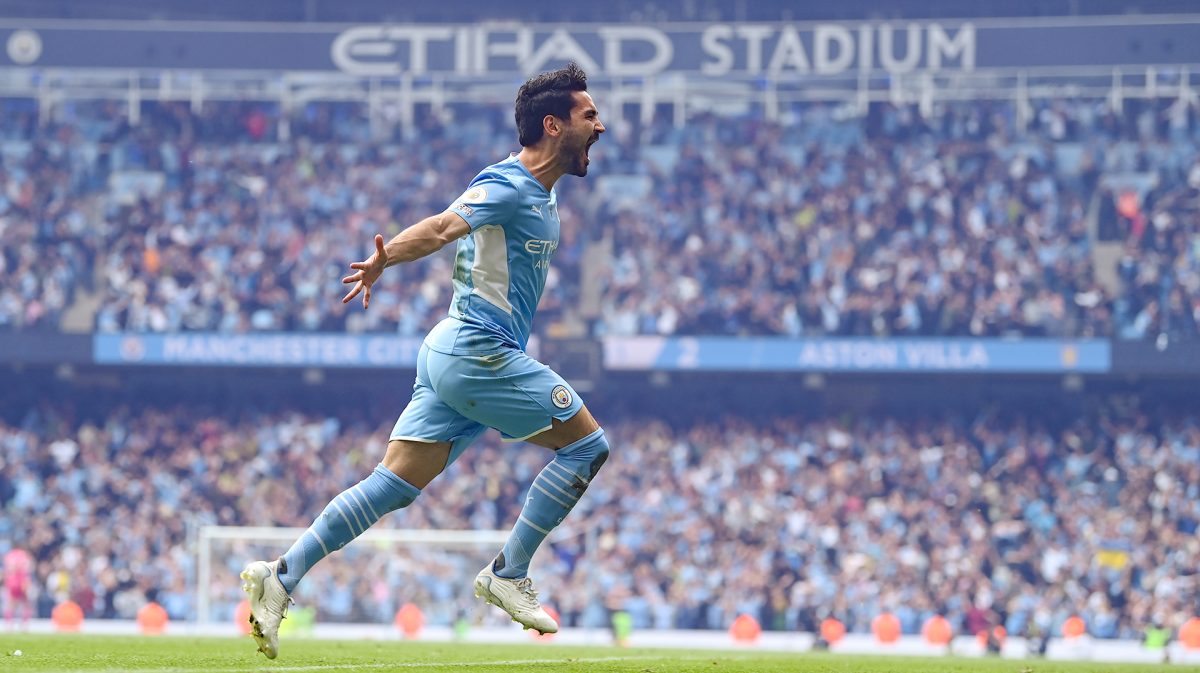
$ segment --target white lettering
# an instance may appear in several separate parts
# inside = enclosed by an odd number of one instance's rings
[[[820,356],[819,349],[813,344],[807,342],[803,344],[800,357],[800,363],[803,368],[819,368],[823,365],[819,360]]]
[[[925,342],[904,345],[905,358],[911,368],[918,369],[933,369],[940,368],[939,357],[936,346]]]
[[[910,368],[930,370],[955,370],[986,369],[990,363],[986,348],[979,344],[964,345],[955,343],[927,342],[904,344],[905,360]]]
[[[438,27],[395,27],[363,26],[349,29],[340,34],[331,45],[331,59],[342,70],[355,75],[384,76],[400,74],[403,70],[395,58],[398,42],[409,42],[409,71],[420,74],[428,71],[428,46],[430,41],[451,39],[454,34],[450,28]]]
[[[898,363],[898,351],[894,345],[886,344],[878,344],[860,341],[856,341],[853,362],[856,369],[877,369],[881,368],[888,369],[895,368]]]
[[[456,31],[455,42],[455,56],[454,69],[457,74],[464,75],[470,74],[472,61],[473,29],[466,27],[459,27]]]
[[[392,56],[395,46],[383,40],[384,28],[377,26],[363,26],[349,29],[338,35],[331,45],[331,59],[338,68],[348,73],[359,75],[376,76],[396,75],[400,72],[399,64],[394,62],[362,62],[356,57],[366,50],[376,56]]]
[[[965,357],[965,363],[969,368],[980,369],[987,369],[990,365],[990,361],[987,350],[981,344],[973,343]]]
[[[681,338],[679,342],[680,352],[678,366],[681,368],[693,369],[699,366],[700,362],[700,345],[697,338]]]
[[[701,36],[702,47],[705,54],[714,58],[716,61],[704,61],[701,65],[701,73],[708,76],[720,76],[728,74],[733,67],[734,57],[732,49],[724,41],[732,38],[733,30],[729,25],[712,25],[705,29]]]
[[[525,244],[525,250],[532,254],[549,254],[554,252],[558,246],[558,241],[554,240],[528,240]]]
[[[747,42],[746,53],[747,64],[746,72],[750,74],[758,74],[762,68],[763,41],[772,34],[772,30],[769,26],[753,25],[742,25],[735,28],[736,35]]]
[[[523,64],[523,70],[527,73],[531,73],[541,70],[548,63],[555,60],[564,61],[574,61],[587,72],[600,72],[599,67],[595,61],[571,35],[565,29],[557,29],[551,35]]]
[[[410,56],[409,71],[415,74],[425,74],[428,69],[427,59],[428,53],[428,44],[430,40],[442,41],[451,39],[454,35],[450,28],[428,27],[422,28],[401,28],[393,29],[392,37],[398,40],[405,39],[409,40],[409,50]]]
[[[778,74],[786,67],[790,67],[801,73],[808,73],[811,69],[801,38],[795,28],[788,26],[781,33],[768,67],[768,73]]]
[[[872,52],[873,44],[873,33],[871,25],[867,24],[863,24],[859,26],[858,57],[858,68],[860,72],[871,72],[873,65],[873,56]]]
[[[934,71],[941,70],[943,54],[948,60],[959,59],[961,69],[965,71],[973,71],[975,66],[976,44],[974,24],[966,23],[961,25],[955,38],[951,39],[940,24],[933,23],[928,25],[928,68]]]
[[[947,28],[939,23],[876,24],[823,23],[807,29],[787,24],[709,24],[698,30],[667,30],[646,25],[613,25],[579,28],[575,33],[561,27],[546,33],[518,23],[443,26],[375,25],[349,27],[332,39],[329,56],[336,67],[352,75],[374,77],[410,73],[450,72],[462,75],[521,72],[532,73],[573,59],[589,72],[603,76],[652,76],[674,68],[719,77],[735,72],[748,75],[792,73],[842,74],[857,66],[861,72],[884,71],[901,75],[923,68],[935,71],[946,68],[974,71],[977,58],[976,26],[967,22]],[[677,63],[676,53],[698,56],[698,61]],[[451,42],[433,49],[436,42]]]
[[[903,59],[897,59],[894,50],[894,27],[885,25],[879,27],[880,63],[884,70],[894,74],[902,74],[912,72],[918,65],[921,57],[920,48],[921,27],[914,23],[909,23],[906,28],[907,38]]]
[[[478,74],[485,74],[492,70],[491,63],[492,57],[508,57],[513,59],[518,69],[529,59],[533,51],[533,34],[530,29],[522,27],[499,29],[480,26],[476,32],[476,42],[474,72]],[[513,37],[512,42],[494,42],[490,39],[493,34],[507,34]]]
[[[370,364],[381,365],[407,365],[415,361],[421,340],[416,339],[389,337],[372,337],[367,340],[366,344],[365,357]]]
[[[177,360],[186,349],[186,337],[168,336],[164,339],[163,352],[163,360],[169,362]]]
[[[814,48],[814,61],[817,74],[835,74],[848,70],[853,63],[854,55],[854,37],[846,27],[834,24],[821,24],[815,29]],[[836,57],[833,52],[836,43]]]
[[[605,73],[614,76],[650,76],[661,72],[669,66],[674,55],[674,45],[661,30],[643,26],[622,26],[620,27],[602,27],[597,30],[605,44]],[[622,46],[625,41],[640,41],[648,43],[654,47],[654,57],[640,62],[625,62],[622,56]]]
[[[352,337],[282,336],[255,336],[235,337],[204,335],[198,336],[166,337],[164,341],[163,361],[220,364],[286,364],[349,365],[359,363],[362,355],[362,345],[359,339]]]
[[[837,341],[807,342],[802,346],[800,358],[801,367],[815,369],[895,369],[899,363],[899,351],[895,344],[853,340],[839,340]]]

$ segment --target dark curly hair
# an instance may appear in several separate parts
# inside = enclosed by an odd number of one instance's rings
[[[518,91],[515,106],[515,119],[518,131],[518,138],[521,146],[530,146],[540,141],[544,134],[543,121],[546,115],[553,115],[562,119],[568,119],[573,105],[572,91],[587,91],[587,75],[575,62],[570,62],[563,68],[534,76],[525,82]]]

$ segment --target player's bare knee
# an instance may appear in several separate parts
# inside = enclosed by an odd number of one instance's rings
[[[446,466],[452,445],[447,442],[425,443],[406,440],[391,440],[389,444],[382,464],[393,473],[419,489],[425,488]]]

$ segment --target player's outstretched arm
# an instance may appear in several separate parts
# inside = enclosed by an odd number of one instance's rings
[[[465,236],[471,231],[466,221],[456,214],[448,210],[427,218],[401,232],[385,245],[381,233],[374,236],[375,252],[366,260],[349,264],[355,271],[342,279],[343,284],[355,284],[343,299],[343,303],[347,303],[362,292],[364,309],[369,307],[372,286],[386,268],[401,263],[413,261],[432,254],[449,243]]]

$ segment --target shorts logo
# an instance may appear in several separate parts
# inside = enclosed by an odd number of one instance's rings
[[[487,193],[485,188],[481,186],[475,186],[466,191],[459,199],[460,202],[469,203],[480,203],[486,200],[487,196]]]
[[[552,391],[551,395],[553,404],[558,408],[563,409],[569,408],[572,402],[572,397],[570,391],[563,385],[557,385]]]

